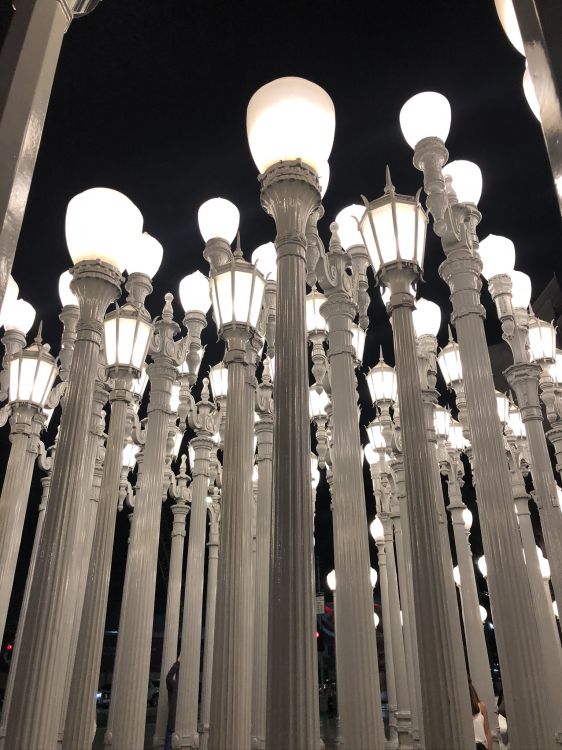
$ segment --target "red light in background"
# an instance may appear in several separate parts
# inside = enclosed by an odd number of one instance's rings
[[[9,643],[11,644],[6,645],[8,646],[6,647],[8,652],[11,652],[13,649],[13,644]]]

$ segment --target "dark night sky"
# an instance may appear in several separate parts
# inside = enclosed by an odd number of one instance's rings
[[[339,210],[364,194],[373,199],[382,192],[387,162],[399,193],[414,193],[421,184],[421,175],[411,164],[411,151],[400,133],[397,114],[406,98],[428,88],[446,94],[452,105],[452,129],[447,143],[452,159],[465,158],[479,163],[484,179],[481,238],[491,232],[508,236],[516,243],[518,268],[532,275],[535,295],[562,266],[559,214],[539,125],[525,102],[521,82],[525,63],[503,34],[492,0],[405,0],[398,2],[343,0],[232,2],[214,0],[104,0],[91,15],[72,24],[64,42],[13,273],[20,286],[20,294],[36,306],[47,339],[57,353],[60,332],[56,281],[69,264],[64,238],[64,214],[69,199],[79,191],[101,184],[127,193],[145,215],[145,229],[162,241],[166,255],[147,306],[157,315],[165,291],[176,293],[180,278],[197,269],[207,272],[196,220],[198,205],[217,194],[234,201],[240,209],[242,242],[247,258],[255,246],[273,239],[273,223],[260,209],[258,184],[245,133],[246,102],[260,85],[282,75],[300,75],[322,85],[334,99],[337,127],[321,232],[327,241],[329,224]],[[436,273],[442,253],[436,237],[428,235],[424,295],[440,303],[443,310],[442,345],[449,308],[447,289]],[[391,362],[390,326],[378,298],[371,307],[371,328],[364,364],[374,365],[381,341]],[[330,513],[323,501],[318,516],[322,577],[331,567]],[[126,549],[126,525],[121,522],[115,545]],[[111,601],[118,601],[121,571],[117,570]],[[499,341],[498,325],[488,324],[491,342]],[[206,335],[209,343],[217,338],[212,324]],[[5,3],[1,19],[6,27],[9,13]],[[165,607],[160,586],[156,608]],[[373,514],[372,499],[368,499],[369,516]],[[38,500],[34,484],[33,512]]]

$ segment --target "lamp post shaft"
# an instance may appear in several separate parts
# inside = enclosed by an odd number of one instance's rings
[[[385,673],[388,705],[389,709],[389,734],[387,747],[394,748],[399,747],[396,718],[397,705],[395,667],[393,646],[392,627],[390,617],[389,592],[386,559],[386,551],[385,538],[376,542],[378,553],[378,568],[383,628]]]
[[[81,617],[77,651],[70,686],[70,694],[64,730],[63,750],[89,750],[92,740],[92,727],[95,721],[96,704],[95,699],[102,653],[114,536],[117,505],[116,500],[118,492],[128,408],[132,398],[130,390],[132,379],[118,379],[110,396],[111,414],[98,507],[86,583],[86,589]]]
[[[83,591],[78,590],[81,580],[76,575],[76,568],[89,550],[82,537],[84,494],[90,490],[92,462],[88,452],[84,414],[89,414],[92,407],[94,384],[102,335],[102,322],[105,309],[120,291],[120,276],[113,267],[97,262],[85,262],[75,265],[73,288],[79,298],[81,314],[71,368],[70,380],[61,421],[57,452],[53,469],[49,506],[38,551],[38,564],[35,568],[24,625],[21,634],[21,646],[7,726],[6,745],[14,750],[41,750],[56,744],[65,684],[74,656],[69,647],[72,631],[75,606],[83,599]]]

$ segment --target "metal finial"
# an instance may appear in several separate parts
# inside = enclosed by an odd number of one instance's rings
[[[186,454],[182,454],[180,462],[180,465],[179,474],[182,478],[187,476],[187,456]]]
[[[42,345],[42,321],[40,321],[39,324],[36,336],[34,340],[34,344],[35,342],[40,348]]]
[[[164,297],[165,302],[162,314],[162,319],[166,321],[171,321],[173,318],[173,313],[172,302],[174,298],[173,294],[167,292]]]
[[[393,194],[395,191],[394,185],[392,183],[389,166],[387,164],[386,167],[386,182],[384,190],[385,195],[386,194]]]
[[[209,400],[210,393],[209,388],[209,378],[203,378],[202,384],[201,399],[204,402],[208,402]]]
[[[454,343],[454,340],[452,332],[451,326],[449,323],[447,327],[448,329],[449,344],[450,343]]]
[[[262,381],[267,384],[271,383],[271,379],[270,360],[269,356],[266,355],[263,362],[263,366]]]
[[[369,202],[367,198],[362,194],[361,193],[361,198],[365,207],[368,209],[369,207]]]
[[[379,362],[384,362],[383,352],[382,347],[382,345],[380,345],[379,360]]]
[[[342,252],[342,247],[338,232],[339,226],[335,221],[330,224],[331,237],[329,245],[329,252]]]
[[[236,239],[236,247],[234,253],[233,252],[234,257],[239,258],[243,258],[243,253],[242,253],[240,236],[240,232],[238,229]]]

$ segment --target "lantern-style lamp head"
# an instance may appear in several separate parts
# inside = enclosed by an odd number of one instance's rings
[[[484,578],[487,578],[487,567],[486,560],[484,555],[483,555],[478,559],[477,564],[478,568],[480,572]]]
[[[291,161],[300,159],[319,173],[330,156],[335,132],[335,112],[333,102],[327,93],[318,85],[305,79],[297,77],[284,77],[272,81],[258,89],[250,100],[247,110],[247,136],[252,156],[260,173],[264,173],[269,167],[281,161]]]
[[[458,344],[450,337],[449,343],[442,349],[437,358],[437,362],[447,386],[454,388],[454,384],[458,383],[462,381],[462,366],[460,356],[460,352]]]
[[[384,362],[382,355],[378,364],[370,370],[366,377],[367,382],[373,403],[380,401],[388,401],[395,402],[397,398],[397,383],[395,370]]]
[[[153,279],[160,267],[163,257],[163,247],[159,241],[148,233],[144,231],[139,237],[135,243],[126,264],[126,269],[129,274],[139,273]]]
[[[486,621],[488,616],[488,613],[486,609],[483,605],[479,605],[479,608],[480,618],[483,625]]]
[[[441,406],[436,406],[434,412],[434,426],[438,437],[446,440],[449,436],[451,425],[451,416],[449,410]]]
[[[39,334],[33,344],[12,357],[9,361],[9,402],[28,402],[42,409],[45,408],[46,401],[58,371],[55,359],[49,352],[49,346],[42,344]]]
[[[327,579],[327,584],[331,591],[335,593],[336,587],[336,577],[335,570],[332,570],[327,576],[326,581]]]
[[[416,307],[412,314],[415,333],[418,338],[425,335],[437,336],[441,323],[441,310],[438,305],[424,298],[420,298],[416,303]]]
[[[127,468],[129,471],[132,470],[136,462],[136,457],[139,451],[140,446],[131,441],[127,441],[123,449],[122,460],[122,466]]]
[[[60,275],[59,280],[58,288],[61,305],[63,307],[71,306],[78,307],[79,303],[78,299],[69,287],[72,280],[72,275],[69,271],[65,271]]]
[[[139,399],[142,399],[148,383],[148,374],[146,366],[142,366],[139,377],[133,379],[132,390],[133,394],[139,397]]]
[[[387,168],[387,180],[383,196],[371,202],[366,202],[366,209],[360,221],[360,230],[369,254],[374,273],[377,274],[381,266],[400,261],[412,264],[419,269],[423,268],[427,217],[416,196],[406,196],[397,194],[390,180],[390,174]]]
[[[496,390],[495,392],[497,405],[498,415],[502,426],[504,426],[508,423],[509,417],[510,402],[506,395]]]
[[[519,271],[514,270],[509,273],[512,283],[512,307],[515,309],[521,309],[526,310],[530,303],[532,291],[532,286],[530,277],[526,274]]]
[[[526,429],[522,419],[521,414],[518,408],[515,404],[510,404],[508,419],[508,425],[513,434],[516,438],[522,438],[526,437]]]
[[[470,531],[473,521],[473,515],[469,508],[465,508],[462,513],[465,529],[466,531]]]
[[[228,371],[222,362],[220,362],[212,367],[209,372],[209,377],[211,389],[214,399],[219,400],[227,396],[228,384]]]
[[[456,194],[459,203],[469,203],[477,205],[481,197],[483,184],[481,169],[473,162],[465,160],[457,160],[446,164],[443,168],[443,175],[451,177],[452,187]]]
[[[458,421],[451,419],[448,440],[449,444],[454,451],[462,452],[468,448],[470,444],[463,435],[463,428]]]
[[[326,417],[326,411],[329,404],[329,397],[325,390],[322,387],[319,392],[314,385],[309,390],[309,415],[311,420]]]
[[[355,353],[355,357],[358,362],[362,362],[364,353],[366,338],[366,333],[360,325],[356,323],[351,323],[352,343]]]
[[[370,466],[377,464],[380,460],[380,454],[374,450],[370,442],[369,442],[364,446],[363,451],[365,459]]]
[[[268,242],[257,247],[253,252],[251,258],[252,262],[263,275],[266,281],[277,281],[277,252],[273,242]]]
[[[369,442],[374,451],[381,452],[385,450],[387,444],[383,432],[383,427],[377,417],[366,427]]]
[[[421,140],[430,137],[436,137],[445,142],[449,133],[451,121],[451,110],[449,102],[443,95],[436,92],[423,92],[411,97],[403,106],[399,115],[401,129],[405,139],[413,150]]]
[[[515,263],[515,247],[512,241],[505,237],[491,234],[480,242],[479,247],[479,254],[483,264],[482,275],[487,279],[493,278],[494,276],[504,274],[510,274],[514,267]]]
[[[143,218],[138,208],[123,193],[107,188],[92,188],[81,193],[72,198],[67,207],[65,227],[67,245],[73,263],[100,260],[111,265],[121,272],[126,268],[131,252],[142,232]]]
[[[107,314],[104,321],[104,348],[106,363],[109,368],[120,368],[129,369],[135,378],[139,377],[146,358],[153,328],[149,315],[142,309],[128,303],[120,308],[116,305],[116,309]]]
[[[544,321],[533,316],[529,318],[528,333],[530,355],[531,361],[544,362],[555,362],[556,356],[556,330],[552,324]]]
[[[240,325],[246,328],[256,328],[258,321],[265,284],[265,279],[255,266],[245,261],[237,250],[232,261],[217,268],[211,275],[211,295],[217,326],[221,331],[225,326]]]
[[[458,565],[453,567],[453,578],[455,583],[457,587],[461,587],[461,582],[460,571]]]
[[[380,519],[377,515],[370,525],[370,531],[371,535],[375,542],[384,542],[384,528]]]
[[[184,433],[180,430],[178,430],[174,438],[174,442],[172,450],[172,457],[175,461],[179,455],[181,447],[183,441]]]
[[[337,215],[335,220],[338,225],[338,233],[343,249],[347,251],[350,247],[363,245],[363,239],[359,230],[359,223],[365,211],[365,207],[357,204],[352,204],[341,210]]]
[[[3,324],[6,331],[15,330],[20,332],[26,335],[32,327],[35,320],[35,310],[31,304],[20,298],[8,306],[4,306],[3,317]]]
[[[306,320],[307,330],[309,334],[316,333],[327,333],[327,324],[325,319],[320,312],[320,308],[327,300],[326,296],[315,288],[306,296]]]
[[[185,313],[198,312],[206,314],[211,305],[211,298],[209,288],[209,279],[198,270],[182,278],[179,285],[179,294],[181,303]]]
[[[555,358],[554,362],[549,369],[551,376],[556,384],[558,385],[562,384],[562,350],[556,349]]]
[[[180,404],[180,391],[181,387],[180,383],[176,382],[172,384],[170,398],[170,409],[173,414],[177,414]]]
[[[240,216],[238,208],[231,202],[222,198],[212,198],[201,205],[198,211],[198,223],[201,235],[206,243],[213,239],[221,239],[225,241],[230,245],[236,236],[239,226]]]

